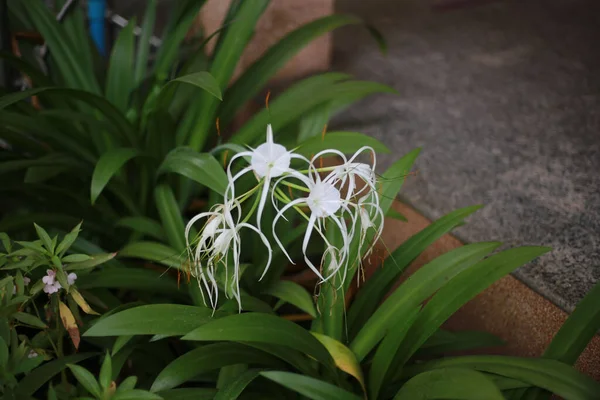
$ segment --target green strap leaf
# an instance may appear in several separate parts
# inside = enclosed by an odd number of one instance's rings
[[[501,356],[466,356],[448,358],[432,361],[404,370],[402,374],[402,378],[416,375],[422,372],[443,368],[468,368],[516,379],[547,390],[561,397],[571,400],[585,400],[597,398],[598,393],[600,393],[600,383],[574,369],[570,366],[555,360]]]
[[[151,392],[156,392],[171,389],[203,373],[221,368],[225,366],[243,363],[260,364],[275,367],[283,368],[286,366],[280,360],[262,351],[241,344],[233,343],[214,343],[216,344],[205,345],[188,352],[173,361],[162,370],[156,378],[151,388]]]
[[[162,391],[158,393],[164,400],[213,400],[217,392],[217,389],[207,388],[184,388],[180,389],[174,389],[170,390]]]
[[[335,149],[347,154],[353,153],[365,146],[369,146],[379,153],[389,153],[390,151],[383,143],[376,139],[364,134],[352,132],[341,132],[328,132],[322,137],[320,136],[312,137],[299,144],[296,153],[309,157],[314,154],[327,149]]]
[[[182,253],[177,251],[171,247],[158,242],[141,241],[128,244],[119,252],[119,257],[128,257],[146,260],[158,263],[170,267],[180,269],[184,269],[184,258],[182,257]]]
[[[156,206],[159,213],[160,219],[170,245],[171,245],[181,256],[186,249],[185,232],[185,226],[180,211],[179,207],[172,189],[166,184],[160,184],[155,188],[154,195]]]
[[[374,313],[378,305],[391,288],[394,283],[410,263],[415,259],[429,246],[442,236],[463,222],[465,218],[480,208],[480,206],[473,206],[454,211],[439,219],[410,238],[387,257],[382,267],[378,269],[364,284],[354,300],[348,312],[347,319],[351,337],[355,336],[358,331],[366,322],[370,315]]]
[[[508,250],[492,256],[474,265],[453,278],[433,296],[431,300],[426,304],[403,341],[395,360],[397,369],[401,368],[426,340],[433,335],[442,324],[461,307],[475,296],[500,278],[537,257],[547,252],[550,248],[540,247],[522,247]]]
[[[362,22],[354,16],[344,15],[331,15],[316,20],[302,26],[289,33],[281,39],[247,69],[226,92],[226,100],[223,104],[219,114],[224,124],[228,123],[244,104],[259,92],[259,91],[274,75],[280,69],[298,52],[316,38],[339,27]]]
[[[350,347],[357,356],[358,360],[363,360],[366,356],[384,336],[389,328],[396,325],[398,321],[403,320],[420,304],[442,287],[451,279],[477,262],[502,244],[498,242],[470,244],[456,249],[444,254],[422,267],[408,278],[373,314],[368,320],[351,343]]]
[[[315,318],[317,317],[317,312],[311,295],[305,288],[291,281],[279,281],[266,289],[264,293],[278,298],[295,306]]]
[[[214,400],[234,400],[238,399],[246,387],[255,379],[260,375],[261,369],[251,369],[244,372],[224,387],[215,395]]]
[[[404,384],[393,400],[401,400],[405,399],[418,400],[443,399],[470,400],[504,400],[504,397],[494,382],[483,374],[479,372],[463,368],[442,368],[442,369],[424,372],[414,377]]]
[[[134,30],[136,26],[136,19],[132,18],[125,27],[120,32],[113,46],[107,73],[106,86],[105,93],[108,100],[123,112],[127,111],[130,94],[135,87],[134,78],[134,55],[135,39]]]
[[[221,90],[218,83],[213,76],[209,73],[205,71],[202,71],[184,75],[169,81],[162,89],[163,93],[165,93],[167,88],[168,88],[174,84],[183,83],[200,88],[204,90],[220,100],[222,100]]]
[[[155,304],[141,306],[125,310],[109,316],[101,318],[82,335],[89,337],[135,335],[166,335],[170,336],[183,335],[212,320],[213,310],[205,307],[171,304]]]
[[[190,29],[197,17],[200,9],[204,4],[206,0],[181,0],[173,4],[170,18],[163,32],[165,32],[162,43],[157,52],[154,68],[154,74],[160,77],[168,73],[176,64],[180,51],[180,46],[190,31]],[[202,47],[199,51],[205,51]]]
[[[224,90],[229,84],[239,60],[246,46],[253,34],[257,22],[269,3],[269,0],[255,0],[250,2],[246,1],[239,4],[230,26],[220,34],[219,44],[215,50],[214,57],[209,71],[215,78],[220,88]],[[214,96],[206,92],[201,92],[197,101],[198,107],[191,107],[186,117],[194,122],[189,133],[185,132],[184,138],[189,138],[189,144],[191,148],[197,151],[201,150],[215,120],[218,103]],[[181,140],[177,143],[186,143]]]
[[[117,221],[116,226],[125,227],[158,240],[162,241],[166,241],[166,235],[162,226],[160,223],[148,217],[139,216],[123,217]]]
[[[363,81],[352,81],[334,82],[340,79],[340,75],[325,74],[305,79],[291,87],[271,102],[268,110],[264,109],[258,113],[230,138],[232,143],[252,145],[263,136],[267,125],[270,122],[275,132],[301,117],[305,113],[319,105],[333,101],[350,98],[355,101],[375,93],[397,93],[392,88],[378,83]],[[329,78],[329,85],[326,78]]]
[[[289,321],[276,316],[260,313],[245,313],[225,317],[215,320],[192,331],[183,337],[182,340],[206,341],[235,341],[267,343],[271,343],[286,346],[298,350],[307,354],[328,366],[333,366],[333,361],[326,348],[314,337],[303,328]]]
[[[16,390],[18,393],[24,396],[31,396],[47,382],[53,377],[61,372],[67,365],[76,363],[97,355],[97,353],[81,353],[60,358],[49,362],[37,368],[20,380]]]
[[[195,181],[209,188],[222,195],[225,192],[228,180],[226,175],[222,167],[212,155],[208,153],[198,153],[190,148],[184,147],[178,147],[169,152],[158,170],[158,175],[170,172],[179,174]]]
[[[420,310],[420,306],[415,308],[407,315],[406,319],[397,322],[395,326],[389,331],[375,352],[369,373],[369,397],[373,399],[377,399],[384,383],[386,379],[390,374],[390,367],[401,343],[413,322],[416,318]]]
[[[91,64],[87,65],[85,62],[81,62],[81,55],[78,51],[75,41],[80,38],[71,38],[64,27],[58,23],[47,7],[37,0],[24,0],[27,5],[26,10],[37,31],[42,35],[47,45],[53,60],[64,81],[72,88],[81,89],[96,94],[100,94],[100,88],[93,72]]]
[[[110,180],[121,168],[128,161],[140,154],[138,150],[133,148],[118,148],[109,151],[103,154],[98,161],[93,171],[90,192],[91,202],[93,205]]]
[[[91,394],[98,399],[102,396],[102,392],[100,386],[92,374],[86,369],[77,365],[69,364],[68,366],[71,371],[79,383]]]
[[[106,267],[80,277],[77,281],[77,286],[82,289],[101,288],[118,288],[143,290],[182,296],[184,292],[179,289],[176,281],[170,275],[151,269],[132,268]]]
[[[361,397],[333,385],[314,378],[307,377],[299,374],[277,371],[271,371],[267,372],[262,372],[261,375],[266,378],[278,383],[281,385],[299,393],[302,395],[314,400],[361,400]]]
[[[135,60],[136,64],[133,76],[133,81],[135,86],[139,85],[146,77],[146,72],[149,61],[150,39],[153,34],[156,16],[156,4],[157,0],[150,0],[147,4],[142,26],[141,29],[141,34],[138,43],[138,47]]]

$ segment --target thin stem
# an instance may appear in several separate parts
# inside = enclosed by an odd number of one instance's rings
[[[310,189],[288,182],[282,180],[281,183],[289,187],[305,192],[310,192]]]
[[[286,194],[278,188],[276,190],[276,195],[278,195],[278,199],[286,203],[292,202]],[[308,221],[310,218],[297,206],[293,206],[294,209],[300,214]]]
[[[242,223],[245,223],[250,219],[257,207],[260,199],[260,197],[258,194],[255,198],[255,200],[251,208],[243,220]]]

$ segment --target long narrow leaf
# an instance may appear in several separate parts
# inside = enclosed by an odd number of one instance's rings
[[[331,384],[320,380],[293,373],[278,371],[271,371],[267,372],[262,372],[261,375],[266,378],[278,383],[283,386],[295,391],[302,395],[314,400],[360,400],[361,397],[347,391]]]
[[[235,341],[267,343],[271,343],[286,346],[304,352],[327,365],[332,367],[333,361],[328,352],[319,341],[304,329],[291,322],[275,316],[259,313],[244,313],[230,316],[213,321],[189,333],[181,339],[185,340],[206,341]]]
[[[221,42],[215,52],[210,71],[218,83],[221,90],[225,89],[229,84],[241,55],[252,35],[257,22],[270,0],[253,0],[241,2],[231,25],[227,30],[222,33]],[[214,123],[218,103],[215,98],[207,93],[203,92],[199,96],[198,100],[199,108],[191,107],[186,117],[194,121],[190,131],[183,136],[189,139],[189,145],[196,151],[201,150]]]
[[[127,110],[130,95],[133,89],[135,89],[134,82],[134,54],[135,40],[134,29],[136,26],[136,19],[132,18],[129,22],[126,27],[121,30],[113,47],[107,74],[107,79],[105,92],[107,99],[119,109],[124,112]]]
[[[468,368],[516,379],[547,390],[566,399],[573,400],[587,400],[596,398],[600,390],[600,383],[581,373],[566,364],[553,360],[543,359],[510,357],[505,356],[467,356],[449,358],[428,362],[403,371],[403,376],[413,376],[422,372],[443,368]]]
[[[222,167],[212,155],[207,153],[198,153],[189,148],[183,147],[179,147],[172,150],[165,158],[158,170],[158,175],[168,172],[176,173],[188,178],[208,187],[218,193],[222,195],[225,191],[228,179]]]
[[[364,146],[370,146],[378,153],[389,153],[390,151],[383,143],[376,139],[363,134],[352,132],[341,132],[328,132],[322,137],[312,137],[301,143],[300,143],[296,153],[310,157],[310,155],[326,149],[335,149],[347,154],[355,152]],[[405,179],[401,178],[402,182]]]
[[[394,400],[412,399],[417,400],[442,399],[450,398],[458,400],[504,400],[504,397],[494,382],[483,374],[479,372],[464,368],[443,368],[441,369],[424,372],[410,379],[401,389],[394,398]]]
[[[172,190],[167,184],[161,184],[155,188],[154,195],[156,205],[161,221],[169,242],[172,247],[182,254],[185,249],[186,244],[184,235],[185,229],[183,220],[179,210],[179,207]]]
[[[523,247],[505,251],[494,255],[466,270],[449,281],[445,286],[441,288],[425,306],[403,342],[395,360],[397,369],[401,367],[436,330],[453,314],[466,303],[498,279],[550,250],[544,247]]]
[[[302,286],[290,281],[280,281],[270,286],[263,293],[276,297],[297,307],[301,310],[316,318],[317,314],[315,306],[311,295]]]
[[[480,208],[479,206],[473,206],[454,211],[439,219],[410,238],[389,255],[382,267],[377,270],[361,288],[348,312],[348,324],[350,329],[351,337],[354,336],[376,309],[381,300],[391,288],[393,284],[412,261],[436,240],[463,222],[465,218]]]
[[[296,54],[314,39],[339,27],[362,22],[355,17],[346,15],[331,15],[316,20],[304,25],[289,33],[281,39],[247,69],[226,92],[226,99],[221,108],[219,114],[224,123],[230,122],[236,112],[262,88],[273,76],[281,68]]]
[[[184,260],[181,253],[170,247],[161,243],[142,241],[128,244],[119,253],[119,257],[128,257],[151,261],[173,268],[182,269],[184,264]]]
[[[92,175],[90,190],[91,203],[94,204],[101,193],[113,176],[119,172],[126,162],[139,155],[139,153],[136,149],[130,148],[118,148],[109,151],[103,154],[98,161]]]
[[[451,279],[477,262],[502,244],[497,242],[484,243],[470,244],[449,252],[439,257],[422,267],[408,278],[377,310],[368,320],[351,343],[350,347],[356,354],[358,359],[362,360],[384,336],[389,328],[406,317],[421,303],[442,287]]]
[[[147,3],[142,28],[139,40],[135,63],[136,61],[133,77],[133,81],[135,86],[139,85],[144,80],[149,60],[150,44],[150,39],[153,34],[156,16],[156,6],[157,0],[151,0]]]
[[[217,343],[203,346],[189,352],[174,360],[159,373],[151,387],[151,391],[156,392],[171,389],[203,373],[215,370],[225,366],[233,365],[243,363],[264,365],[268,366],[281,368],[286,366],[279,359],[259,350],[241,344],[233,343]]]

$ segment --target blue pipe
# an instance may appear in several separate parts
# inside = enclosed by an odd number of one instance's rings
[[[105,24],[106,0],[88,0],[88,6],[87,13],[88,11],[89,28],[90,34],[100,54],[105,56],[106,52]]]

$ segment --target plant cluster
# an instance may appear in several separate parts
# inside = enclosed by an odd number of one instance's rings
[[[376,155],[389,151],[381,142],[356,132],[325,132],[328,119],[337,111],[371,93],[394,91],[376,83],[357,81],[338,73],[317,74],[293,85],[234,132],[231,124],[238,110],[257,95],[277,70],[310,40],[337,27],[361,22],[353,17],[332,15],[302,26],[278,42],[230,85],[235,66],[269,0],[233,0],[212,54],[207,53],[203,36],[190,47],[184,39],[204,1],[184,0],[176,2],[160,48],[154,55],[148,44],[156,16],[156,0],[150,0],[137,43],[135,20],[120,32],[107,63],[97,55],[87,36],[80,8],[73,8],[60,23],[40,0],[9,0],[12,30],[35,30],[43,36],[49,52],[41,66],[27,41],[18,42],[22,57],[0,54],[27,77],[30,89],[0,96],[0,137],[6,145],[0,152],[1,202],[0,240],[0,398],[7,399],[185,400],[190,399],[407,399],[549,399],[552,393],[573,400],[598,398],[600,384],[571,367],[600,327],[600,284],[582,300],[541,358],[476,355],[466,356],[459,353],[501,345],[502,341],[486,332],[448,332],[442,324],[463,305],[501,277],[550,250],[532,245],[499,251],[500,242],[471,243],[436,257],[404,280],[407,267],[434,242],[463,223],[479,206],[456,210],[429,225],[388,254],[366,282],[362,273],[364,259],[377,253],[385,218],[404,218],[391,207],[420,151],[410,151],[380,175],[376,173]],[[298,280],[297,271],[309,271],[317,282]]]

